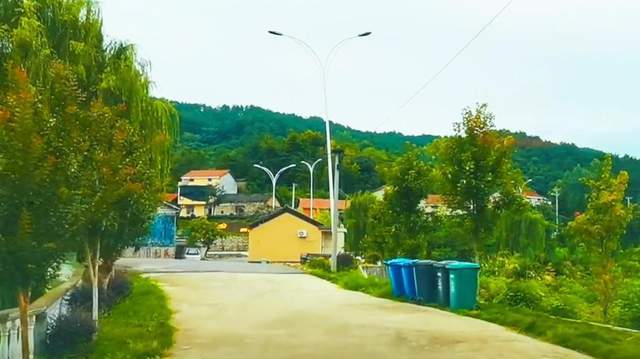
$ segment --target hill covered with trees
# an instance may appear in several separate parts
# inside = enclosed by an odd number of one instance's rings
[[[236,177],[247,179],[253,190],[268,190],[270,185],[263,173],[252,167],[253,163],[260,163],[274,169],[303,160],[324,159],[324,122],[318,117],[305,118],[294,114],[284,114],[253,106],[225,106],[214,108],[205,105],[176,103],[181,119],[181,142],[174,158],[173,179],[177,181],[178,177],[190,169],[198,167],[229,167]],[[604,152],[586,148],[581,148],[569,143],[553,143],[521,132],[511,133],[504,131],[515,139],[517,149],[513,158],[526,179],[531,179],[528,186],[547,196],[557,184],[561,190],[561,212],[568,216],[575,212],[584,210],[586,188],[580,180],[593,161],[603,158]],[[407,150],[408,145],[426,146],[439,137],[430,135],[410,136],[395,132],[377,133],[357,130],[335,123],[331,128],[335,145],[345,151],[342,175],[342,190],[348,194],[374,189],[387,181],[387,172],[392,161]],[[629,197],[640,199],[640,160],[627,156],[614,158],[614,170],[627,170],[630,175]],[[298,193],[307,194],[309,174],[306,168],[301,166],[282,176],[279,196],[288,197],[287,186],[294,182],[298,184]],[[326,168],[319,168],[316,172],[316,183],[326,183]],[[319,195],[326,195],[326,190],[319,185],[317,189]]]

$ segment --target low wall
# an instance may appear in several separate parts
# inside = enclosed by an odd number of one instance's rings
[[[137,250],[134,248],[128,248],[124,250],[122,254],[122,258],[141,258],[170,259],[175,258],[176,247],[142,247]]]
[[[388,273],[385,265],[362,265],[360,267],[362,271],[367,277],[372,276],[377,277],[383,279],[388,279]]]
[[[218,240],[211,246],[210,251],[217,252],[228,252],[226,251],[235,252],[248,252],[248,235],[232,235]]]

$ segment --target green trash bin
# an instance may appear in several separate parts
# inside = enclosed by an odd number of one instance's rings
[[[437,303],[437,284],[436,271],[434,265],[437,261],[427,260],[417,260],[414,265],[417,298],[420,302],[432,304]]]
[[[456,262],[445,265],[449,273],[450,295],[450,309],[465,309],[470,310],[475,309],[477,302],[478,286],[478,282],[480,266],[476,263],[462,262]]]
[[[434,266],[436,274],[436,285],[437,289],[436,304],[443,306],[448,307],[450,302],[450,290],[449,273],[447,267],[448,264],[456,263],[456,261],[442,261],[434,263]]]

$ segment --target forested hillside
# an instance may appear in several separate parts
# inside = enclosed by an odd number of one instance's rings
[[[305,194],[308,188],[308,170],[300,165],[299,160],[313,160],[324,157],[324,123],[319,117],[304,118],[297,115],[278,113],[257,107],[225,106],[214,108],[204,105],[175,103],[181,117],[182,140],[174,160],[174,180],[191,168],[202,167],[229,167],[237,178],[247,178],[253,190],[266,190],[270,187],[265,175],[259,170],[252,167],[253,163],[261,163],[271,168],[276,169],[291,163],[298,163],[299,167],[282,176],[280,195],[287,196],[286,186],[297,182],[299,193]],[[561,186],[561,211],[566,215],[583,209],[585,188],[580,180],[594,161],[603,157],[603,152],[566,143],[556,144],[520,132],[511,134],[516,140],[518,149],[515,159],[526,179],[531,179],[529,186],[541,193],[548,194],[556,184]],[[429,144],[438,137],[429,135],[409,136],[398,133],[380,133],[359,131],[336,123],[331,129],[336,145],[345,151],[344,165],[342,175],[342,190],[348,193],[374,189],[385,182],[385,172],[392,160],[406,149],[407,144],[422,146]],[[626,156],[613,158],[615,170],[624,169],[631,175],[630,191],[629,195],[636,199],[640,198],[640,160]],[[321,167],[316,172],[316,183],[326,183],[326,169]],[[323,186],[319,185],[317,191],[323,196]]]

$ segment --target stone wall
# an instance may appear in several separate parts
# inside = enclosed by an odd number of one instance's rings
[[[227,251],[234,252],[244,252],[248,251],[248,235],[240,234],[234,234],[222,239],[216,241],[212,247],[211,245],[210,251],[219,252],[223,252]]]
[[[128,248],[122,253],[122,257],[125,258],[175,258],[175,247],[141,247],[136,252],[135,248]]]

